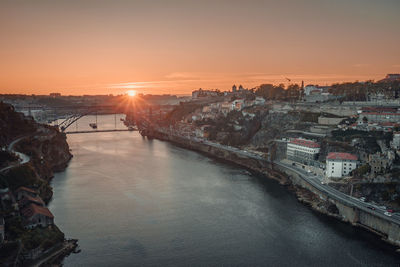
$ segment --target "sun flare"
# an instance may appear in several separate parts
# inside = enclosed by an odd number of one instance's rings
[[[138,93],[134,90],[129,90],[126,92],[128,96],[133,97]]]

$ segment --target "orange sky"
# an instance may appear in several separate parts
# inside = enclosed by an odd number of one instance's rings
[[[394,0],[279,0],[227,1],[155,0],[151,1],[105,0],[45,0],[25,1],[1,0],[0,5],[0,93],[47,94],[52,91],[67,94],[117,94],[133,88],[142,93],[163,93],[186,94],[200,87],[227,90],[235,83],[250,87],[265,83],[286,83],[285,76],[297,82],[325,84],[340,81],[380,79],[387,73],[400,73],[400,15],[400,1]]]

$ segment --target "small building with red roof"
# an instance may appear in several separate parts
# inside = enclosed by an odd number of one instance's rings
[[[29,204],[28,206],[21,210],[21,214],[24,218],[25,222],[25,227],[30,229],[34,228],[38,226],[42,227],[46,227],[54,224],[54,217],[53,215],[48,208],[36,205],[37,204]]]
[[[316,160],[320,150],[320,146],[316,141],[300,138],[295,138],[290,140],[287,144],[287,158],[294,161],[299,162],[303,164],[312,165],[312,163]]]
[[[39,206],[45,206],[45,204],[43,200],[38,196],[37,197],[33,197],[28,195],[24,195],[23,198],[18,201],[18,205],[20,209],[21,209],[29,205],[30,204],[35,204]]]
[[[17,200],[20,200],[25,196],[37,197],[38,195],[37,191],[33,189],[27,187],[21,186],[15,192]]]
[[[327,155],[326,160],[326,175],[327,177],[336,178],[340,178],[344,176],[348,176],[352,170],[356,169],[357,168],[358,158],[356,155],[348,153],[340,152],[331,152]]]

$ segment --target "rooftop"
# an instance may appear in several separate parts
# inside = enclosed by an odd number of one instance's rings
[[[21,211],[22,215],[29,218],[35,215],[35,214],[39,214],[43,215],[47,217],[54,218],[53,214],[52,214],[48,208],[39,206],[34,204],[30,204],[29,206],[25,208]]]
[[[23,191],[30,192],[36,194],[37,194],[37,191],[33,189],[26,187],[23,186],[19,187],[16,191],[16,192]]]
[[[392,113],[376,112],[363,112],[362,115],[382,115],[395,116],[399,116],[400,114],[400,113]]]
[[[39,197],[24,196],[19,202],[19,203],[23,203],[25,201],[37,203],[43,206],[45,205],[45,204],[41,198]]]
[[[358,160],[357,156],[349,153],[335,152],[330,152],[327,157],[327,159],[336,160],[352,160],[356,161]]]
[[[296,138],[298,139],[294,139],[290,141],[290,143],[298,145],[303,146],[314,148],[317,148],[321,146],[317,143],[313,141],[304,139]]]

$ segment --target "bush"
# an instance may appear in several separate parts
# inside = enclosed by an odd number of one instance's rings
[[[28,186],[28,187],[33,185],[38,181],[37,176],[31,165],[27,164],[21,166],[10,169],[7,174],[4,175],[4,180],[12,190],[14,190],[21,186]]]

